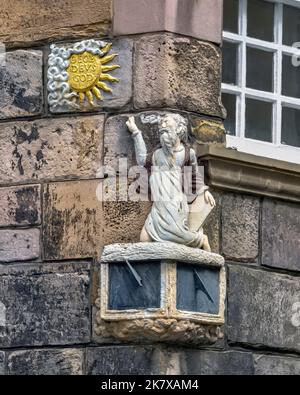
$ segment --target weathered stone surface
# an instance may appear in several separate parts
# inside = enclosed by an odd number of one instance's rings
[[[157,34],[143,37],[136,43],[135,54],[134,97],[134,107],[140,109],[152,107],[156,108],[163,107],[173,107],[214,116],[224,117],[224,110],[220,101],[221,71],[221,51],[211,44],[185,37],[180,37],[167,34]]]
[[[134,262],[134,261],[160,260],[167,260],[187,263],[220,267],[224,265],[224,259],[222,256],[199,249],[186,246],[181,244],[170,242],[161,242],[157,243],[147,242],[141,242],[134,244],[130,243],[126,244],[114,244],[104,247],[101,258],[101,261],[105,263],[114,262],[125,262],[127,259]]]
[[[205,233],[208,237],[210,245],[212,252],[216,253],[220,253],[221,248],[220,243],[221,220],[221,194],[214,190],[210,190],[216,202],[215,208],[211,211],[204,224],[203,228]]]
[[[52,2],[46,2],[43,0],[35,0],[34,4],[31,2],[25,2],[22,0],[17,0],[13,2],[3,2],[0,12],[1,28],[0,41],[15,44],[48,39],[52,41],[56,38],[88,36],[95,34],[100,35],[106,35],[109,31],[111,16],[111,0],[87,0],[83,2],[79,0]]]
[[[107,40],[113,44],[109,54],[119,54],[112,62],[106,65],[119,65],[120,68],[109,72],[110,75],[119,79],[119,82],[113,83],[105,82],[112,90],[112,94],[101,90],[101,94],[104,100],[98,100],[94,95],[94,106],[91,106],[87,99],[82,103],[81,108],[77,109],[71,105],[62,105],[54,109],[50,108],[52,113],[67,112],[96,111],[100,109],[105,109],[109,110],[114,109],[120,109],[127,105],[131,101],[132,95],[132,75],[133,53],[133,40],[123,38],[111,41]],[[74,44],[64,44],[63,47],[67,48]],[[79,98],[78,103],[79,105]]]
[[[89,280],[89,265],[78,262],[75,264],[53,265],[45,263],[38,265],[11,265],[6,268],[0,268],[0,300],[2,307],[2,325],[0,327],[1,347],[12,347],[41,346],[54,345],[64,345],[80,343],[86,343],[90,341],[90,329]]]
[[[0,351],[0,375],[4,375],[5,373],[5,356],[4,352]]]
[[[204,118],[195,117],[191,116],[191,126],[192,132],[198,144],[214,144],[222,146],[226,146],[226,136],[224,126],[222,122],[220,121]]]
[[[298,358],[285,357],[266,355],[254,355],[254,366],[256,375],[300,375],[300,359]]]
[[[34,179],[43,179],[47,180],[71,177],[95,177],[102,160],[102,140],[104,115],[95,116],[53,119],[51,120],[45,119],[32,122],[23,122],[0,124],[0,184],[9,182],[30,181]]]
[[[265,199],[263,203],[262,218],[262,264],[268,266],[281,268],[289,270],[293,270],[300,271],[300,205],[267,199]]]
[[[54,350],[50,350],[28,350],[16,351],[9,354],[7,360],[7,373],[10,375],[83,375],[83,351],[79,349],[64,349]]]
[[[191,350],[184,353],[184,359],[182,359],[182,374],[195,375],[253,375],[254,371],[252,354],[247,352],[225,351],[227,352]]]
[[[113,30],[114,35],[122,35],[152,32],[166,31],[194,37],[212,42],[221,43],[222,29],[222,2],[218,0],[203,1],[193,0],[189,0],[188,7],[187,6],[186,0],[142,0],[114,0],[113,5],[113,13],[114,17]]]
[[[43,105],[43,81],[42,72],[43,56],[42,51],[28,51],[19,50],[10,52],[1,55],[0,72],[0,119],[29,116],[41,114]]]
[[[3,226],[31,225],[40,223],[40,185],[26,185],[28,186],[8,187],[0,188],[0,227]]]
[[[35,259],[39,258],[40,254],[40,233],[39,229],[30,229],[8,230],[0,229],[0,262],[4,262],[23,261]]]
[[[104,202],[103,207],[104,235],[104,244],[119,243],[138,242],[140,238],[140,234],[151,208],[151,202],[133,202],[129,201],[127,202],[117,201],[115,202]]]
[[[84,180],[86,181],[66,182],[47,184],[44,189],[43,209],[44,225],[43,230],[44,258],[49,260],[54,259],[70,259],[92,257],[96,257],[101,247],[103,230],[102,211],[102,202],[97,199],[97,188],[100,182],[99,180]]]
[[[249,261],[253,262],[257,259],[258,253],[258,239],[259,217],[259,199],[254,197],[244,195],[230,194],[232,193],[223,195],[222,200],[222,249],[223,253],[227,259],[243,261]]]
[[[125,123],[132,114],[126,114],[109,117],[105,125],[104,140],[104,165],[109,166],[119,171],[119,164],[118,159],[127,158],[128,164],[128,169],[132,166],[136,165],[134,146],[132,137]],[[166,112],[145,112],[135,115],[135,122],[142,132],[143,136],[148,152],[150,152],[159,144],[159,137],[158,126],[155,124],[143,124],[141,121],[141,117],[162,115]]]
[[[154,362],[155,356],[155,350],[149,347],[133,346],[104,346],[106,347],[88,348],[86,360],[87,366],[87,374],[96,375],[116,375],[127,374],[146,375],[156,373],[156,367]]]
[[[300,334],[299,315],[295,307],[299,304],[300,282],[299,277],[295,277],[272,273],[230,265],[229,270],[228,303],[228,338],[230,342],[249,344],[254,347],[265,346],[284,349],[295,350],[300,351]]]

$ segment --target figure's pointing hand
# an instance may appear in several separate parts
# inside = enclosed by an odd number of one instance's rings
[[[127,121],[126,124],[130,132],[133,133],[138,132],[138,129],[136,125],[134,116],[130,116]]]

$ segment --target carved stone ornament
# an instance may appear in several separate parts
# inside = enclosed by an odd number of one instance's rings
[[[122,341],[147,342],[164,342],[180,344],[212,344],[222,337],[221,327],[224,323],[224,303],[226,289],[224,259],[220,255],[170,242],[162,242],[152,243],[143,242],[128,244],[117,244],[109,245],[104,248],[101,260],[101,276],[99,294],[96,304],[97,310],[95,328],[95,334],[103,338],[116,338]]]
[[[112,89],[105,82],[118,82],[119,80],[107,73],[121,67],[110,63],[118,54],[108,54],[113,44],[91,39],[82,41],[66,47],[51,45],[48,63],[48,101],[51,111],[56,111],[57,109],[70,108],[80,109],[87,99],[90,106],[94,106],[94,99],[102,100],[101,91],[108,92],[112,92]]]

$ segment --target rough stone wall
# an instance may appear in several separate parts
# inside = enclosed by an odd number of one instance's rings
[[[52,114],[48,108],[45,76],[50,42],[70,43],[70,39],[97,38],[110,32],[110,0],[80,2],[61,1],[58,9],[42,0],[36,0],[35,7],[6,2],[0,13],[0,20],[10,19],[1,30],[0,39],[11,49],[6,58],[6,66],[0,68],[0,374],[230,374],[300,374],[300,296],[299,205],[221,191],[213,191],[218,204],[206,226],[214,251],[223,254],[227,260],[228,280],[225,338],[212,347],[195,349],[150,345],[102,344],[93,333],[94,303],[97,296],[98,276],[97,258],[103,245],[114,242],[138,241],[139,234],[150,207],[148,202],[99,202],[95,191],[104,180],[98,177],[98,169],[103,164],[115,165],[117,159],[127,156],[130,164],[134,164],[133,145],[125,126],[126,115],[169,110],[179,112],[188,117],[192,126],[191,134],[197,143],[224,144],[222,120],[225,111],[220,103],[221,51],[217,45],[183,36],[161,33],[128,36],[112,40],[123,52],[126,62],[120,76],[126,81],[109,102],[91,112]],[[157,136],[149,126],[144,134],[148,149],[156,145]]]

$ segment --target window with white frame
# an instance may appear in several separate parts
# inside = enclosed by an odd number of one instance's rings
[[[222,100],[227,112],[225,127],[227,134],[227,147],[233,147],[244,152],[300,164],[300,15],[300,0],[224,0],[223,57]]]

